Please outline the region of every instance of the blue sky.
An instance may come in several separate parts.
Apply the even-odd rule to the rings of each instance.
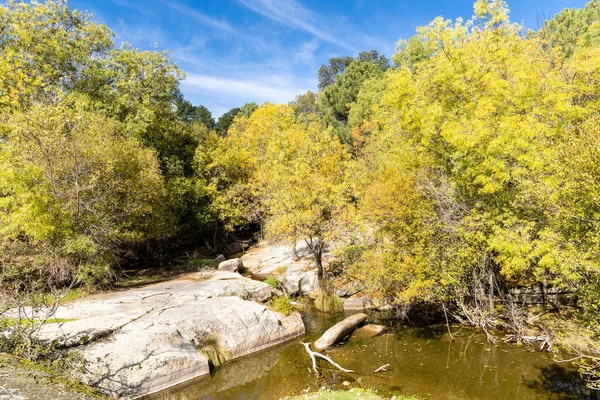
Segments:
[[[203,104],[217,117],[231,108],[250,102],[287,102],[307,90],[316,90],[316,76],[319,66],[333,56],[356,55],[359,51],[375,49],[391,57],[398,39],[411,37],[417,26],[426,24],[439,15],[454,19],[458,17],[470,18],[474,0],[410,0],[217,0],[69,0],[70,7],[92,12],[97,20],[107,24],[115,33],[116,46],[125,40],[138,48],[167,50],[187,76],[181,87],[183,93],[194,105]],[[583,7],[586,0],[508,0],[512,20],[524,23],[527,28],[537,28],[539,16],[552,15],[566,7]]]

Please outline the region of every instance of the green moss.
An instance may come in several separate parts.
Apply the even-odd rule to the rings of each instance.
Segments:
[[[283,314],[286,316],[290,314],[294,311],[294,309],[287,297],[283,296],[279,296],[274,298],[271,300],[271,305],[274,310]]]
[[[314,304],[317,309],[324,312],[331,313],[336,313],[343,312],[343,302],[341,298],[334,293],[329,293],[323,290],[318,290],[315,294]]]

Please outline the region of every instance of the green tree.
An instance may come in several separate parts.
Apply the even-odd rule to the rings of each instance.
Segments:
[[[338,76],[335,83],[329,86],[319,94],[318,108],[322,115],[323,120],[325,124],[332,126],[340,141],[345,144],[351,146],[352,142],[351,134],[351,130],[347,125],[351,106],[356,100],[362,85],[368,79],[383,77],[383,73],[378,65],[372,62],[354,61],[345,69],[344,74]]]
[[[348,56],[344,57],[335,57],[330,59],[328,64],[323,64],[320,68],[318,72],[318,86],[319,90],[323,90],[335,82],[338,75],[340,75],[344,73],[346,67],[351,64],[355,60],[351,57]]]
[[[544,21],[543,25],[537,34],[541,39],[547,48],[559,48],[563,55],[568,58],[572,56],[578,47],[596,45],[600,44],[600,36],[598,27],[594,27],[594,23],[600,23],[600,2],[597,0],[592,0],[582,9],[575,8],[565,9],[549,20]]]
[[[189,123],[199,123],[210,129],[214,129],[216,124],[210,111],[202,105],[194,106],[180,95],[175,102],[176,108],[176,116],[178,120]]]

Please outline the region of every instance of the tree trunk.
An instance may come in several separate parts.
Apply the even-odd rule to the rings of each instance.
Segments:
[[[298,261],[300,259],[297,254],[296,249],[296,244],[297,246],[296,240],[295,238],[292,242],[292,257],[293,261]]]
[[[315,259],[315,263],[317,267],[317,274],[319,285],[321,284],[323,277],[322,253],[324,246],[324,244],[321,238],[314,239],[311,235],[306,241],[309,248]]]
[[[315,250],[313,252],[315,258],[315,262],[317,267],[317,276],[319,281],[322,281],[323,277],[322,253],[323,247],[323,243],[322,243],[319,238],[319,243],[315,246]]]

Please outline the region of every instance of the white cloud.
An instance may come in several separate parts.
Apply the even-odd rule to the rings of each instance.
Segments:
[[[320,45],[319,40],[313,40],[308,42],[302,43],[299,50],[295,54],[295,60],[300,63],[305,64],[310,64],[314,62],[315,57],[315,53]]]
[[[306,31],[323,40],[355,52],[355,47],[344,41],[339,39],[322,24],[317,24],[320,18],[295,0],[237,0],[242,4],[253,11],[277,22]]]
[[[184,82],[182,82],[182,87],[188,91],[204,93],[220,98],[237,99],[240,106],[247,101],[282,103],[286,103],[294,99],[296,95],[300,94],[307,91],[307,87],[301,87],[295,83],[293,77],[281,76],[276,75],[260,77],[253,77],[253,79],[233,79],[210,75],[194,74],[188,74]]]
[[[184,14],[189,17],[194,19],[201,24],[207,26],[229,33],[235,33],[236,29],[227,22],[227,21],[214,18],[200,12],[194,9],[179,3],[173,1],[169,1],[163,0],[162,3],[171,8]]]

